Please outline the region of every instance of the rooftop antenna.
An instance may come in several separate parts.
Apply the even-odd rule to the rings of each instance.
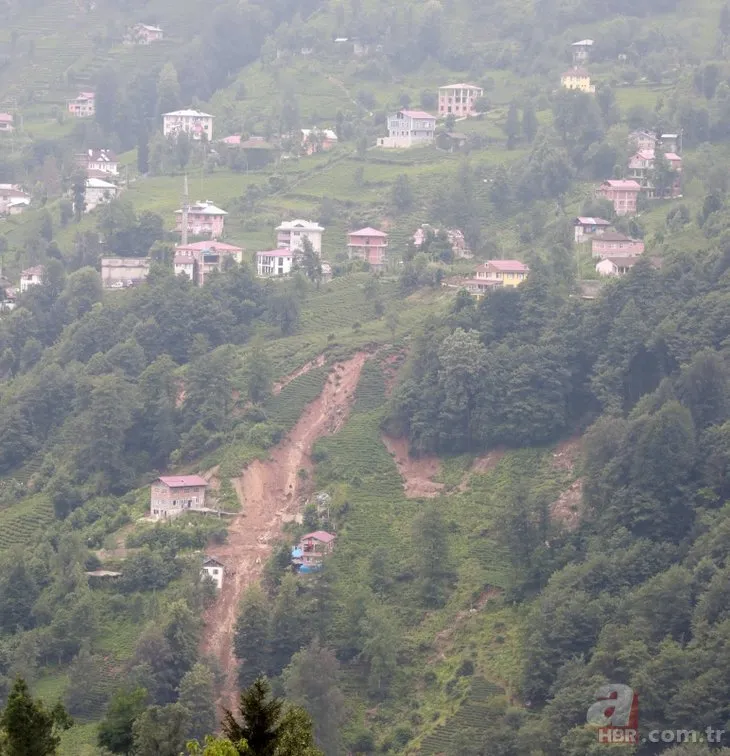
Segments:
[[[181,246],[187,246],[188,234],[188,220],[189,206],[188,183],[187,173],[184,177],[184,188],[182,204],[182,214],[181,237]]]

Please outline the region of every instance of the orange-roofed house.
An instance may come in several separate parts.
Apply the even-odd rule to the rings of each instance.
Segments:
[[[179,476],[162,476],[151,485],[150,514],[155,519],[168,519],[173,518],[189,510],[203,510],[205,506],[205,497],[208,481],[198,475],[183,475]]]
[[[517,260],[490,260],[478,267],[475,273],[476,280],[494,281],[501,282],[501,285],[513,287],[517,286],[525,280],[529,273],[529,267],[523,263]]]
[[[381,269],[385,266],[388,243],[388,235],[382,231],[369,227],[348,233],[348,250],[351,259],[358,258],[368,262],[373,269],[377,270]]]

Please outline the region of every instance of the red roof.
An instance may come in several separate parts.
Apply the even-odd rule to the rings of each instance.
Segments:
[[[485,266],[489,266],[501,272],[529,272],[529,267],[523,263],[517,260],[488,260]]]
[[[318,530],[307,534],[303,536],[300,540],[311,540],[309,539],[317,540],[324,543],[328,543],[334,540],[336,536],[325,531]]]
[[[0,122],[7,123],[12,123],[13,121],[13,117],[11,114],[5,113],[0,113]]]
[[[349,233],[350,236],[379,237],[387,237],[387,234],[371,227],[367,227],[358,231],[354,231]]]
[[[641,187],[639,183],[633,180],[605,180],[602,185],[607,185],[611,188],[616,189],[633,190],[640,191]]]
[[[432,115],[424,111],[418,110],[402,110],[401,112],[406,116],[417,119],[431,119],[435,120],[435,116]]]
[[[184,475],[182,476],[161,476],[158,480],[170,488],[208,486],[208,481],[198,475]]]

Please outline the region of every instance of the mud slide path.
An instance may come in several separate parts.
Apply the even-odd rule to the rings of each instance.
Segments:
[[[272,544],[281,532],[284,516],[297,513],[309,476],[303,480],[298,474],[301,469],[312,471],[310,455],[314,444],[320,437],[337,432],[347,418],[363,366],[369,354],[359,353],[352,358],[336,365],[328,377],[320,397],[308,405],[294,428],[271,452],[267,461],[253,461],[233,483],[242,505],[243,513],[234,517],[229,526],[227,544],[211,546],[207,553],[221,561],[225,567],[222,591],[215,603],[206,611],[202,653],[216,659],[224,676],[224,680],[217,706],[220,715],[223,708],[235,709],[238,692],[236,669],[237,665],[233,648],[234,632],[240,600],[246,587],[259,580]]]

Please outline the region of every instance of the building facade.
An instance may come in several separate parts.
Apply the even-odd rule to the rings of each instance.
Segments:
[[[561,74],[561,86],[566,89],[580,91],[586,93],[595,93],[595,86],[591,84],[591,79],[589,73],[584,69],[577,66]]]
[[[595,269],[602,276],[622,276],[627,274],[631,270],[638,260],[638,257],[622,257],[617,256],[605,258],[596,264]]]
[[[10,132],[14,131],[14,119],[13,115],[6,113],[0,113],[0,132]]]
[[[656,153],[654,149],[638,150],[629,160],[628,169],[629,178],[637,181],[648,197],[653,198],[656,193],[652,177],[656,160]],[[664,156],[675,175],[669,190],[664,192],[664,196],[674,198],[681,196],[681,186],[682,158],[674,152],[666,152]]]
[[[639,183],[633,180],[606,180],[600,186],[597,191],[597,196],[608,200],[612,202],[616,214],[620,216],[631,215],[637,213],[637,203],[638,197],[641,187]]]
[[[95,93],[91,92],[80,92],[75,99],[67,101],[67,108],[69,113],[73,116],[79,118],[89,118],[95,116]]]
[[[78,158],[79,165],[83,167],[87,172],[93,172],[99,174],[106,174],[112,176],[117,176],[119,172],[117,156],[111,150],[101,149],[89,149],[86,153],[82,153]]]
[[[601,235],[610,227],[611,223],[605,219],[593,217],[577,217],[574,221],[574,239],[576,243],[581,243],[591,240],[594,236]]]
[[[595,41],[591,39],[585,39],[574,43],[571,46],[572,56],[574,65],[578,66],[585,63],[589,60],[591,51]]]
[[[281,248],[286,248],[292,250],[303,250],[304,238],[308,239],[311,244],[314,251],[321,256],[322,248],[322,236],[325,229],[318,224],[312,221],[298,219],[291,221],[286,221],[276,228],[277,234],[277,246]]]
[[[227,258],[239,263],[243,261],[244,248],[224,243],[213,241],[202,241],[183,245],[177,245],[175,250],[174,269],[176,275],[183,274],[190,278],[197,285],[204,285],[209,274],[215,270],[222,271]]]
[[[101,275],[103,289],[116,289],[134,285],[144,281],[149,273],[150,263],[150,258],[101,258]]]
[[[188,510],[201,510],[205,508],[205,497],[208,481],[197,475],[188,475],[186,476],[162,476],[151,486],[150,513],[154,519],[162,520],[176,517]]]
[[[131,28],[128,37],[128,43],[132,44],[147,45],[163,39],[163,30],[156,26],[139,23]]]
[[[40,265],[23,270],[21,273],[19,288],[21,293],[23,293],[33,286],[40,285],[43,281],[44,272],[44,267]]]
[[[388,136],[379,138],[377,142],[378,146],[386,148],[409,148],[415,146],[423,146],[433,143],[435,134],[436,118],[425,111],[403,110],[389,116],[387,122]]]
[[[636,240],[617,232],[607,232],[592,239],[591,251],[593,258],[601,258],[619,256],[633,256],[643,254],[645,247],[644,242],[640,240]]]
[[[505,286],[515,287],[522,283],[527,277],[529,273],[529,267],[523,263],[517,260],[490,260],[476,269],[475,276],[476,280],[496,281]]]
[[[201,578],[208,576],[215,585],[219,592],[222,588],[225,568],[221,562],[210,556],[206,556],[203,562],[201,570]]]
[[[192,139],[197,140],[204,139],[208,141],[212,141],[214,116],[200,111],[190,109],[168,112],[163,115],[163,134],[165,137],[178,134],[182,132],[187,133]]]
[[[220,238],[224,232],[225,217],[228,213],[207,200],[196,202],[190,206],[188,212],[188,234],[195,236],[208,236],[212,239]],[[176,230],[179,235],[182,231],[182,218],[183,212],[180,208],[176,213]]]
[[[372,268],[376,270],[382,269],[385,265],[388,245],[388,234],[373,228],[369,227],[348,233],[348,248],[350,259],[361,259],[369,263]]]
[[[298,544],[292,551],[292,562],[300,573],[316,571],[320,569],[325,558],[333,552],[336,535],[323,531],[316,531],[302,536]]]
[[[314,129],[301,129],[301,147],[305,154],[310,155],[324,151],[328,151],[338,145],[338,136],[332,129]]]
[[[256,252],[256,268],[258,277],[273,277],[290,275],[294,266],[295,254],[292,250],[286,248],[280,248],[275,250],[261,251]]]
[[[118,192],[118,187],[114,184],[99,178],[87,178],[86,182],[85,199],[87,212],[92,210],[100,204],[110,201],[116,197]]]
[[[439,88],[438,99],[438,113],[440,117],[445,117],[451,115],[458,117],[472,116],[477,114],[476,103],[483,96],[484,92],[482,88],[472,84],[458,83],[460,84],[447,85]]]

